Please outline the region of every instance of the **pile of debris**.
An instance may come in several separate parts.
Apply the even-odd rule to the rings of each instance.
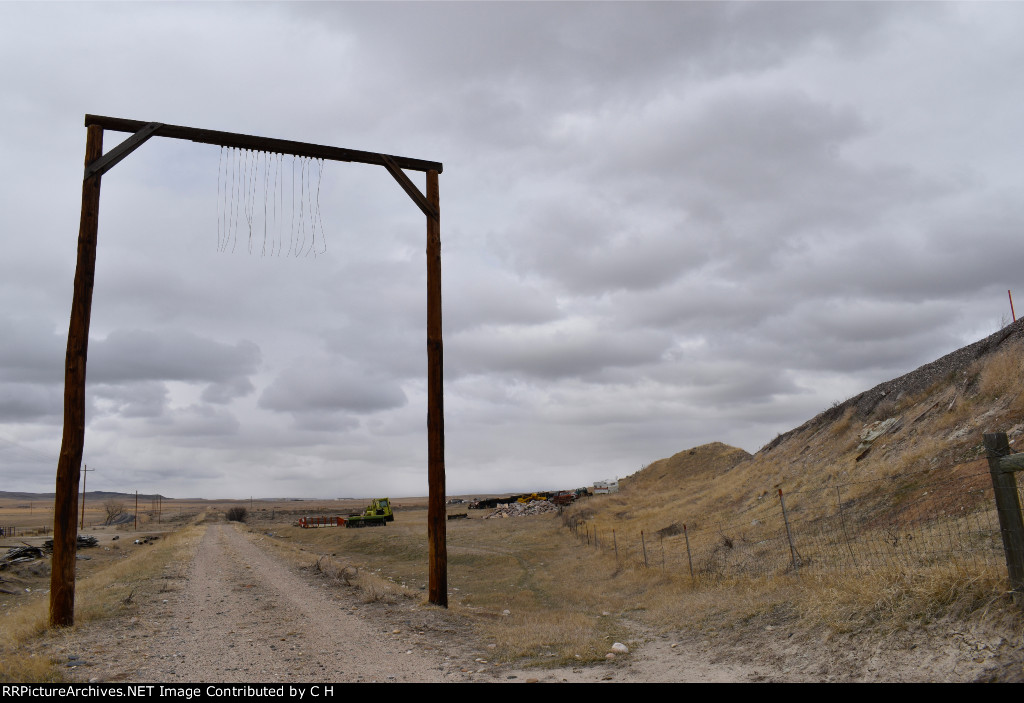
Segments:
[[[519,503],[499,504],[492,513],[484,517],[484,519],[518,517],[541,514],[551,512],[556,512],[559,508],[549,501],[542,500],[528,503]]]
[[[77,537],[77,549],[96,547],[98,543],[98,539],[96,537],[89,535],[83,535],[79,534]],[[53,539],[48,539],[43,544],[43,549],[49,552],[53,552]]]
[[[3,561],[7,564],[11,564],[32,561],[42,558],[43,554],[42,550],[38,547],[26,545],[22,547],[13,547],[8,550],[7,554],[3,557]]]

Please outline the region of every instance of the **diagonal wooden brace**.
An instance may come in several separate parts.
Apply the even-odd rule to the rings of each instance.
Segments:
[[[87,180],[93,177],[99,177],[109,170],[148,140],[163,124],[152,122],[147,124],[137,132],[107,153],[86,166],[83,180]]]
[[[427,199],[389,155],[382,155],[383,164],[403,189],[419,207],[427,217],[439,223],[439,214],[435,208],[429,203]]]

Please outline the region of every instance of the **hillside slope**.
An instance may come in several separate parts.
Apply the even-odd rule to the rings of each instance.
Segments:
[[[579,518],[650,531],[663,530],[677,523],[728,522],[734,516],[756,508],[780,489],[791,495],[793,507],[828,512],[828,505],[815,505],[815,501],[835,501],[834,487],[842,486],[842,500],[860,499],[880,510],[892,508],[891,492],[918,481],[918,474],[975,476],[987,474],[981,435],[987,431],[1006,431],[1012,444],[1024,431],[1024,319],[922,367],[837,404],[790,431],[780,435],[753,455],[716,441],[655,462],[622,481],[622,492],[603,501],[594,501],[577,509]]]

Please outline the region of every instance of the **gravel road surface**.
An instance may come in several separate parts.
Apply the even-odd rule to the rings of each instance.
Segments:
[[[229,525],[210,524],[190,564],[182,570],[181,578],[138,617],[84,627],[70,645],[79,654],[72,660],[81,675],[101,681],[162,682],[247,682],[251,683],[324,682],[442,682],[465,677],[420,628],[395,628],[395,617],[386,625],[353,596],[297,574],[249,542],[241,533]]]

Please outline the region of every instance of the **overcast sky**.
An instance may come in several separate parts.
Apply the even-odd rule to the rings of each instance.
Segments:
[[[63,370],[79,222],[86,113],[259,135],[440,161],[447,479],[449,494],[574,487],[632,473],[646,463],[699,444],[719,440],[752,451],[833,404],[989,334],[1009,320],[1008,289],[1023,287],[1024,4],[768,3],[424,3],[146,3],[0,4],[0,243],[0,490],[53,491],[62,427]],[[103,177],[89,360],[85,454],[89,489],[158,492],[171,497],[322,497],[426,494],[425,217],[382,167],[242,153],[155,137]],[[130,135],[106,131],[107,150]]]

